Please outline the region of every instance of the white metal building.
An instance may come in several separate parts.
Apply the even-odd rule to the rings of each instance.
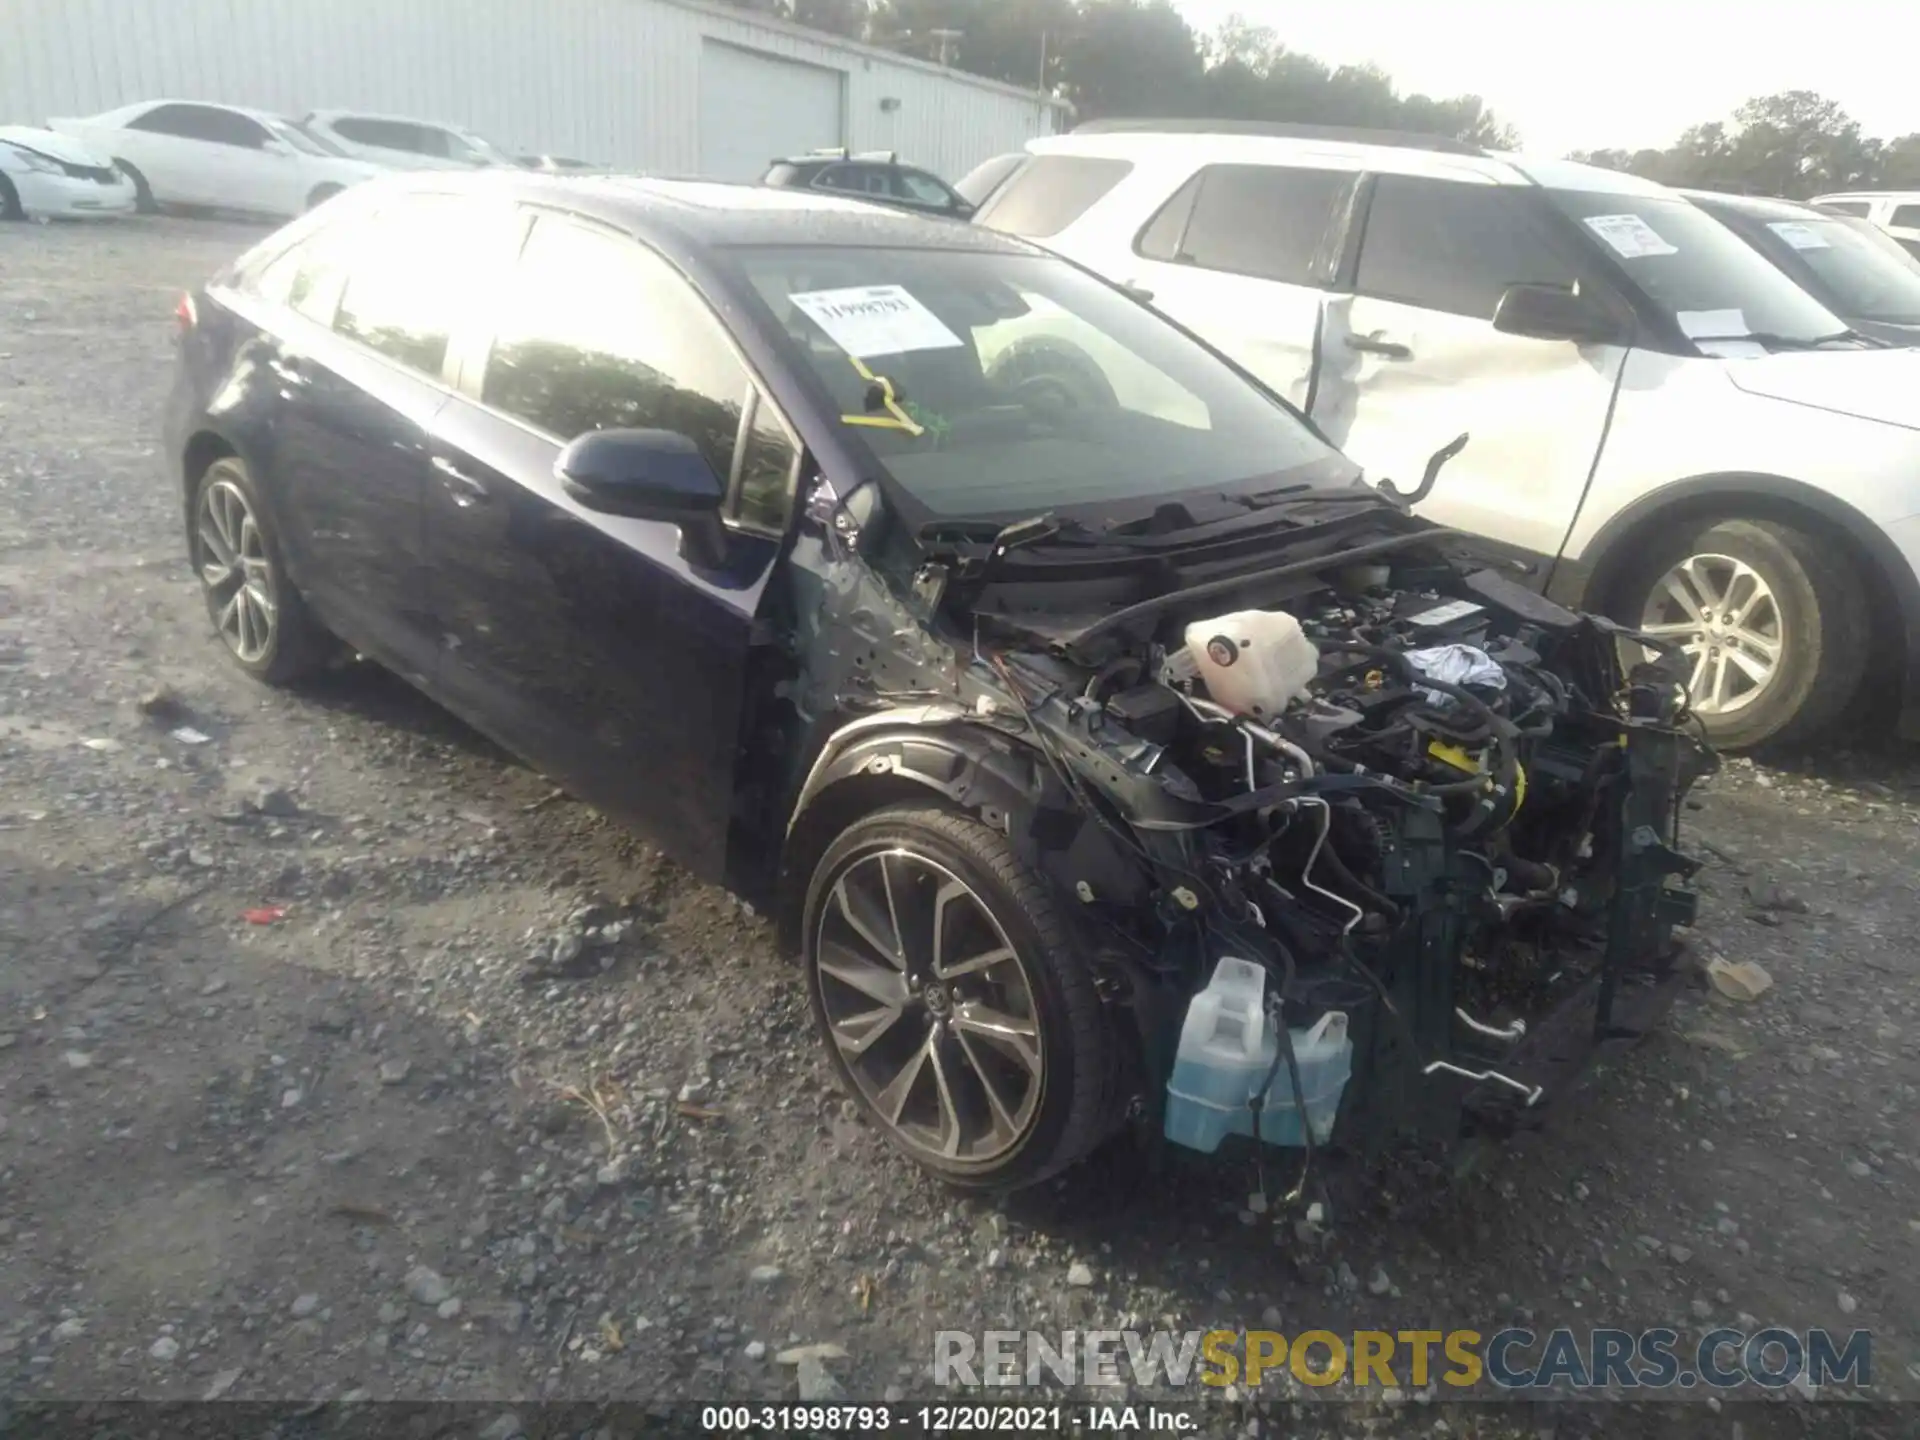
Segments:
[[[327,106],[462,123],[505,147],[659,172],[755,180],[774,156],[834,145],[888,151],[954,179],[981,160],[1058,129],[1058,101],[704,0],[0,0],[0,123],[37,123],[50,115],[83,115],[154,97],[222,101],[298,115]]]

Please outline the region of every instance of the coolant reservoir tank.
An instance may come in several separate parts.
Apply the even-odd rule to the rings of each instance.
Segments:
[[[1319,654],[1293,615],[1279,611],[1248,610],[1189,624],[1185,633],[1187,650],[1211,699],[1237,713],[1252,716],[1276,715],[1304,691],[1317,673]]]

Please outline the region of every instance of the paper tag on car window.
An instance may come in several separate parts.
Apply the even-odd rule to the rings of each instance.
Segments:
[[[1698,311],[1675,311],[1675,319],[1683,334],[1692,339],[1708,338],[1739,339],[1751,333],[1742,310],[1735,308]]]
[[[1717,358],[1757,358],[1768,354],[1763,344],[1745,338],[1751,331],[1742,309],[1733,308],[1701,311],[1675,311],[1675,319],[1683,334],[1694,341],[1703,354]]]
[[[790,294],[789,299],[850,355],[862,358],[962,346],[963,341],[910,292],[900,285],[882,285]]]
[[[1796,250],[1813,250],[1831,248],[1829,243],[1812,225],[1802,222],[1784,221],[1768,223],[1768,228],[1783,241]]]
[[[1678,253],[1677,248],[1666,241],[1642,218],[1634,214],[1588,216],[1584,218],[1585,225],[1622,257],[1627,259]]]

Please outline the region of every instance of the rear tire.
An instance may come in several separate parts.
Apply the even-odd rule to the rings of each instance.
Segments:
[[[281,550],[246,466],[237,457],[225,456],[211,463],[194,485],[189,536],[192,559],[214,627],[236,664],[255,678],[271,685],[288,685],[323,668],[333,649],[331,639],[288,579]]]
[[[0,173],[0,221],[18,221],[25,219],[25,213],[17,192],[7,176]]]
[[[133,184],[136,192],[136,212],[142,214],[156,214],[159,208],[151,189],[144,175],[133,165],[123,160],[116,158],[113,163]]]
[[[1047,888],[999,832],[951,809],[912,803],[879,810],[853,823],[826,848],[809,885],[802,930],[804,966],[814,1018],[843,1084],[892,1146],[945,1182],[969,1190],[1009,1190],[1038,1183],[1079,1160],[1110,1134],[1119,1116],[1120,1048],[1114,1026]]]
[[[1676,524],[1657,535],[1612,589],[1611,613],[1622,622],[1685,644],[1694,662],[1694,706],[1715,745],[1741,750],[1769,742],[1802,742],[1816,737],[1842,715],[1861,687],[1870,645],[1868,595],[1858,562],[1830,537],[1777,520],[1705,517]]]

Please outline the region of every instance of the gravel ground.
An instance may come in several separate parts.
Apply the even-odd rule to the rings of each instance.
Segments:
[[[1123,1144],[1043,1190],[998,1203],[955,1198],[889,1155],[829,1079],[797,981],[762,924],[375,670],[352,669],[299,696],[258,688],[225,662],[183,561],[178,502],[157,447],[175,296],[258,233],[226,224],[163,219],[100,228],[0,228],[0,1274],[0,1393],[41,1397],[792,1398],[791,1345],[834,1344],[824,1369],[850,1396],[928,1395],[936,1328],[1202,1326],[1499,1328],[1502,1324],[1871,1328],[1877,1396],[1920,1397],[1920,1206],[1916,1206],[1920,895],[1911,863],[1920,803],[1916,753],[1874,738],[1767,765],[1733,762],[1688,818],[1707,854],[1701,950],[1765,965],[1775,988],[1750,1005],[1691,991],[1660,1034],[1592,1079],[1560,1121],[1456,1179],[1414,1160],[1327,1168],[1325,1230],[1302,1239],[1291,1215],[1252,1215],[1243,1163],[1165,1163]]]

